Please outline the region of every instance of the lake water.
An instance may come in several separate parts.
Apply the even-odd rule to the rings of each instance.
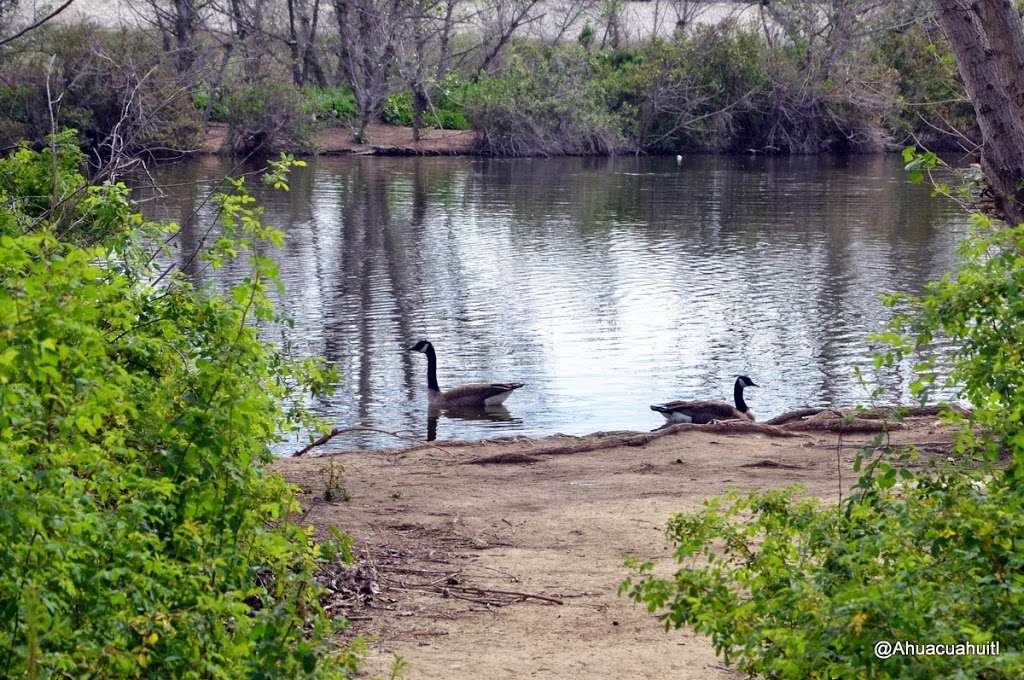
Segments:
[[[441,440],[655,428],[664,421],[648,404],[679,398],[730,398],[734,375],[746,374],[763,386],[746,397],[759,420],[802,406],[846,405],[867,400],[866,390],[853,376],[860,365],[889,402],[908,401],[909,366],[874,373],[868,334],[881,328],[889,315],[878,296],[893,290],[916,291],[955,265],[954,248],[967,223],[954,205],[930,196],[928,188],[908,184],[897,156],[795,157],[692,156],[677,165],[675,158],[527,159],[322,157],[294,173],[290,193],[257,189],[269,221],[287,232],[286,246],[275,254],[287,290],[279,303],[294,320],[294,328],[267,328],[267,339],[287,342],[298,355],[321,354],[339,369],[342,380],[315,408],[335,426],[361,424]],[[214,219],[214,207],[202,199],[229,168],[226,161],[211,158],[155,168],[168,196],[145,203],[148,213],[185,222],[175,255],[184,261]],[[481,380],[526,382],[499,413],[431,419],[427,411],[425,357],[402,349],[423,337],[437,346],[441,387]],[[331,448],[373,448],[403,444],[382,434],[339,436]],[[188,272],[201,282],[223,287],[245,274],[238,266],[216,271],[193,265]],[[301,445],[291,440],[280,447],[283,454]]]

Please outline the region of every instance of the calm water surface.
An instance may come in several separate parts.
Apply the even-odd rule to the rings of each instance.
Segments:
[[[425,158],[322,158],[295,172],[290,193],[258,190],[269,220],[288,234],[285,247],[275,254],[287,289],[279,303],[294,320],[294,328],[266,328],[267,339],[287,343],[300,355],[321,354],[338,367],[343,380],[316,408],[335,425],[362,424],[445,440],[622,429],[649,430],[664,422],[648,404],[678,398],[730,398],[734,375],[746,373],[764,387],[748,392],[748,401],[760,420],[797,407],[865,402],[867,394],[852,374],[856,365],[869,369],[872,347],[866,338],[889,318],[878,296],[890,290],[915,291],[955,265],[954,246],[967,227],[957,208],[906,182],[898,157],[792,158],[693,156],[678,166],[673,158],[508,160]],[[157,169],[168,196],[145,203],[149,213],[185,222],[175,256],[184,261],[212,222],[214,209],[202,199],[229,167],[220,160],[207,159]],[[441,387],[481,380],[526,382],[498,414],[428,418],[424,357],[401,349],[422,337],[435,342]],[[868,374],[889,401],[907,400],[909,366]],[[246,274],[240,266],[215,271],[196,263],[186,269],[199,281],[222,288]],[[381,434],[335,439],[337,447],[372,448],[402,444]],[[284,453],[299,447],[291,440],[279,448]]]

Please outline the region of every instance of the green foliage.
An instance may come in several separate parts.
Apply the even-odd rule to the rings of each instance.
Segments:
[[[193,105],[196,110],[200,112],[206,112],[208,109],[208,121],[213,122],[224,123],[228,122],[229,116],[229,111],[228,106],[222,91],[211,91],[204,88],[200,90],[193,95]]]
[[[133,212],[124,185],[86,186],[75,170],[80,159],[71,132],[57,140],[58,158],[23,149],[0,163],[0,494],[0,656],[10,677],[160,677],[341,678],[352,670],[353,656],[328,642],[335,628],[320,608],[313,575],[322,554],[336,555],[344,545],[316,546],[308,530],[288,520],[297,507],[294,489],[264,467],[281,432],[312,422],[299,405],[309,391],[322,392],[334,377],[315,362],[294,363],[262,343],[251,321],[274,315],[266,293],[276,280],[275,264],[261,253],[263,242],[280,243],[281,233],[264,224],[241,179],[219,197],[222,234],[207,256],[213,266],[242,255],[251,263],[252,273],[224,296],[194,289],[178,277],[156,289],[146,284],[148,254],[133,245],[141,230],[160,231]],[[267,181],[284,189],[289,158],[273,165]],[[56,165],[59,181],[46,176]]]
[[[687,148],[731,150],[757,144],[749,139],[757,125],[755,106],[770,88],[765,68],[766,49],[756,33],[740,30],[728,25],[703,29],[691,36],[683,36],[674,42],[656,41],[643,46],[640,50],[599,53],[595,58],[600,70],[600,82],[609,106],[626,124],[626,133],[640,148],[664,152]]]
[[[199,143],[202,122],[172,64],[151,34],[135,30],[110,30],[84,24],[75,26],[48,26],[35,33],[36,43],[5,56],[4,86],[0,88],[0,116],[6,119],[5,127],[14,136],[0,137],[0,144],[12,145],[24,137],[39,143],[51,131],[50,108],[47,97],[47,81],[56,104],[52,107],[58,128],[76,128],[84,142],[94,149],[113,143],[129,153],[167,154],[179,149],[193,148]]]
[[[515,156],[573,154],[606,154],[624,148],[621,120],[607,108],[604,95],[595,78],[596,71],[587,53],[579,46],[558,50],[521,49],[512,56],[501,77],[482,79],[472,101],[466,104],[467,117],[479,133],[482,149],[493,154]]]
[[[352,123],[358,119],[358,109],[354,94],[349,86],[338,86],[325,88],[313,87],[305,88],[304,93],[307,107],[318,120],[333,121],[344,123]]]
[[[825,508],[811,500],[796,500],[794,490],[756,493],[725,505],[713,500],[700,512],[675,515],[667,530],[675,546],[675,559],[685,565],[668,580],[648,575],[654,565],[633,563],[642,576],[625,581],[621,589],[656,613],[667,629],[687,625],[711,638],[717,653],[749,674],[777,678],[913,678],[960,677],[1015,678],[1024,673],[1020,631],[1024,625],[1024,504],[1024,497],[1007,478],[982,479],[955,469],[922,478],[898,490],[892,467],[863,484],[870,491],[840,508]],[[1000,656],[875,656],[874,645],[880,640],[943,644],[1001,642]]]
[[[282,151],[299,152],[312,150],[313,121],[300,92],[289,83],[278,79],[268,79],[262,81],[244,83],[228,89],[224,101],[229,129],[229,144],[234,153],[241,155]]]
[[[559,153],[559,147],[573,149],[562,153],[601,153],[600,149],[631,148],[674,153],[682,149],[813,153],[828,151],[881,149],[887,122],[897,101],[891,83],[897,74],[887,66],[869,61],[835,66],[830,78],[813,72],[804,52],[789,44],[768,44],[759,31],[727,21],[678,35],[673,41],[655,40],[621,49],[593,52],[575,45],[555,48],[522,43],[501,72],[487,81],[466,101],[471,121],[484,135],[485,148],[506,153],[525,153],[518,148],[533,149],[532,153]],[[565,139],[570,134],[584,137],[582,145]]]
[[[889,296],[886,301],[900,312],[894,316],[891,332],[885,337],[893,346],[892,352],[880,360],[891,364],[906,356],[918,357],[919,375],[913,387],[925,399],[939,378],[932,368],[938,359],[933,353],[935,340],[941,338],[951,345],[953,367],[944,381],[945,386],[955,386],[974,407],[970,420],[960,430],[960,448],[966,451],[983,452],[990,460],[1006,454],[1012,455],[1012,462],[1006,474],[1020,475],[1024,470],[1024,301],[1024,226],[1006,227],[978,213],[972,217],[972,233],[957,247],[962,263],[955,276],[947,275],[929,285],[926,293],[919,298],[903,295]]]
[[[345,468],[343,464],[335,463],[333,456],[329,461],[328,467],[321,470],[324,486],[323,499],[327,502],[341,501],[348,502],[351,497],[346,487],[345,480]]]
[[[943,381],[974,406],[966,415],[950,411],[945,419],[959,426],[955,457],[914,474],[878,441],[858,458],[856,470],[862,472],[854,496],[835,508],[797,499],[793,491],[754,494],[724,507],[718,500],[708,503],[703,511],[676,515],[667,530],[681,567],[670,580],[649,575],[653,565],[630,562],[640,573],[621,588],[671,627],[687,625],[711,637],[719,654],[748,673],[783,678],[914,678],[957,677],[1014,678],[1024,676],[1024,388],[1024,225],[1007,228],[975,214],[973,233],[960,245],[961,264],[957,272],[929,285],[922,296],[893,295],[886,301],[897,309],[889,329],[876,337],[891,348],[875,358],[879,367],[914,358],[917,378],[911,389],[924,403],[939,379],[936,341],[941,339],[951,370]],[[874,656],[873,645],[881,640],[940,644],[1000,642],[1000,655]],[[941,166],[937,156],[906,151],[908,170],[919,179]]]
[[[426,127],[463,130],[469,129],[470,125],[463,110],[465,92],[472,87],[468,84],[455,85],[460,90],[457,94],[449,90],[441,89],[434,107],[425,112],[423,120]],[[413,98],[411,92],[403,92],[388,97],[383,107],[382,116],[384,122],[394,125],[411,126],[413,122]]]
[[[577,40],[581,47],[588,50],[592,47],[594,41],[595,31],[592,25],[588,21],[581,30],[578,36]]]
[[[872,59],[888,67],[899,76],[894,78],[902,104],[888,123],[899,138],[921,140],[930,148],[950,147],[949,136],[939,131],[952,128],[969,134],[975,132],[977,125],[972,104],[965,94],[955,60],[944,37],[934,27],[927,25],[911,25],[904,30],[890,30],[882,34],[874,45]]]

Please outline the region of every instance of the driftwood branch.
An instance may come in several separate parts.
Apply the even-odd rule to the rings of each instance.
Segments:
[[[574,437],[567,443],[561,443],[529,449],[523,452],[502,453],[470,460],[469,464],[526,464],[540,462],[537,456],[552,455],[565,455],[589,452],[618,447],[642,447],[657,439],[687,431],[706,432],[722,434],[762,434],[774,437],[801,437],[805,435],[760,423],[741,420],[728,420],[699,425],[687,423],[681,423],[663,427],[652,432],[638,433],[630,431],[614,432],[601,432],[581,438]]]
[[[939,416],[949,411],[963,415],[968,413],[966,408],[951,403],[940,403],[940,405],[925,407],[881,407],[859,411],[852,409],[844,411],[837,409],[799,409],[782,414],[764,422],[763,425],[785,425],[797,420],[802,420],[828,412],[835,413],[837,418],[842,418],[847,415],[853,415],[860,419],[869,420],[877,420],[892,419],[901,415],[910,418],[925,418],[931,416]]]
[[[562,442],[528,449],[521,452],[511,452],[476,458],[466,462],[478,464],[526,464],[539,461],[536,456],[574,454],[626,446],[642,447],[659,438],[688,431],[722,434],[761,434],[772,437],[802,437],[808,431],[877,432],[887,428],[891,430],[902,429],[902,425],[893,420],[899,416],[914,417],[937,416],[949,411],[965,414],[967,410],[955,403],[921,407],[880,407],[858,411],[854,409],[810,408],[797,409],[763,422],[740,420],[724,420],[701,425],[686,423],[668,425],[654,431],[641,433],[626,431],[599,432],[583,437],[564,437]],[[486,440],[481,442],[463,441],[447,442],[444,447],[396,432],[365,426],[351,426],[332,430],[291,455],[298,458],[316,447],[325,444],[337,435],[352,432],[375,432],[412,442],[412,446],[389,451],[393,454],[403,454],[425,447],[433,448],[452,455],[451,449],[486,444],[510,444],[533,440],[521,437],[509,437]],[[856,418],[844,422],[845,416],[854,414]]]
[[[731,420],[718,421],[702,425],[698,425],[687,423],[676,424],[653,433],[638,435],[630,445],[635,446],[643,445],[652,439],[651,435],[662,436],[684,431],[710,432],[721,434],[762,434],[773,437],[787,437],[802,436],[774,426],[771,424],[737,419]]]
[[[415,584],[392,582],[392,587],[404,590],[414,590],[438,593],[444,597],[452,597],[471,601],[491,606],[503,606],[531,599],[558,605],[565,604],[562,600],[542,595],[517,591],[498,590],[473,586],[461,586],[430,583],[422,584]],[[497,599],[487,596],[503,596],[512,598],[511,600]]]
[[[540,462],[540,459],[523,453],[511,452],[509,453],[502,453],[490,456],[476,458],[467,462],[467,464],[477,464],[481,465],[496,464],[530,464]]]
[[[823,431],[843,433],[865,433],[901,430],[906,427],[903,423],[879,419],[857,418],[849,419],[841,417],[812,418],[793,422],[784,426],[787,430],[796,431]]]
[[[300,457],[314,448],[325,444],[335,437],[342,434],[357,432],[373,432],[383,434],[414,443],[417,448],[423,446],[433,448],[451,455],[451,451],[435,444],[395,432],[367,426],[358,425],[339,428],[334,428],[329,432],[324,434],[306,446],[292,453],[290,457]]]
[[[562,600],[546,596],[530,593],[482,588],[471,586],[448,586],[448,590],[458,590],[464,592],[472,592],[481,595],[494,594],[512,596],[522,599],[533,599],[559,605],[565,604]]]
[[[816,415],[824,411],[832,409],[818,408],[804,408],[787,412],[766,421],[765,424],[775,426],[783,425],[791,421],[797,420]]]

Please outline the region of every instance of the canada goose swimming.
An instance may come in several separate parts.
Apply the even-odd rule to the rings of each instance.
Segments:
[[[738,376],[734,385],[734,393],[735,407],[723,401],[712,400],[692,401],[675,401],[657,405],[650,405],[651,409],[660,413],[671,423],[683,423],[704,424],[717,420],[740,419],[754,420],[754,417],[743,398],[743,391],[745,387],[758,387],[748,376]]]
[[[523,383],[474,383],[456,386],[444,392],[440,390],[437,380],[437,363],[434,347],[429,341],[421,340],[407,350],[423,353],[427,356],[427,375],[429,402],[432,407],[455,408],[494,406],[502,404],[513,391],[523,386]]]

